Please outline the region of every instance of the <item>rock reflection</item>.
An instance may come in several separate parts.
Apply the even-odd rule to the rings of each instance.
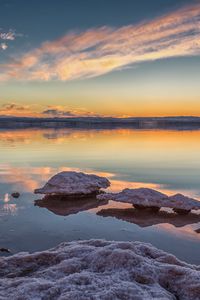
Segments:
[[[97,211],[97,215],[105,217],[114,217],[123,221],[125,221],[139,225],[141,227],[146,227],[159,224],[166,223],[172,224],[173,226],[178,227],[182,227],[187,225],[196,223],[200,222],[200,215],[192,213],[189,214],[185,216],[186,215],[178,215],[174,213],[170,213],[165,211],[154,212],[146,210],[144,211],[139,211],[133,208],[121,209],[116,208],[112,208],[110,209],[103,209],[98,212]]]
[[[62,216],[67,216],[72,214],[76,214],[82,211],[89,210],[101,206],[105,205],[109,202],[106,200],[97,200],[95,196],[93,196],[85,198],[80,198],[69,196],[50,195],[52,196],[46,196],[42,199],[38,200],[35,200],[35,206],[45,208],[57,215]]]

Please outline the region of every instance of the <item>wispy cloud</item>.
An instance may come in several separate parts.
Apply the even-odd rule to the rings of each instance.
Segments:
[[[0,49],[5,50],[9,47],[8,46],[6,43],[0,43]]]
[[[28,105],[21,105],[14,102],[10,102],[12,103],[5,103],[0,106],[0,115],[21,115],[29,113],[31,110],[30,106]]]
[[[180,56],[200,55],[200,4],[195,5],[188,6],[166,15],[153,20],[135,25],[126,26],[119,28],[113,28],[107,27],[95,28],[79,33],[69,33],[57,40],[43,43],[40,47],[23,54],[21,57],[16,57],[4,64],[0,65],[2,71],[0,75],[0,80],[64,80],[62,81],[80,78],[85,78],[97,76],[140,62]]]
[[[20,104],[13,102],[9,102],[11,103],[5,103],[0,106],[0,116],[16,116],[21,117],[19,116],[40,117],[48,117],[53,118],[57,117],[61,118],[72,117],[99,117],[100,115],[82,108],[75,109],[64,106],[58,105],[60,106],[50,105],[46,106],[43,110],[33,104],[32,105]]]
[[[28,109],[30,107],[27,105],[20,105],[16,103],[12,102],[14,103],[7,103],[2,105],[2,109],[9,111],[14,110],[19,110],[19,111]]]
[[[0,50],[6,50],[8,47],[8,43],[6,42],[10,41],[14,41],[18,35],[19,34],[16,34],[14,30],[10,30],[6,32],[4,32],[0,27]],[[2,41],[4,42],[1,42]]]
[[[0,39],[5,40],[15,40],[16,34],[13,30],[9,30],[8,32],[0,32]]]
[[[47,116],[60,117],[72,117],[76,115],[72,112],[70,111],[65,111],[58,109],[49,109],[45,110],[41,113]]]
[[[42,115],[46,117],[48,116],[51,117],[78,117],[82,116],[87,117],[93,116],[91,117],[98,117],[99,115],[94,113],[94,112],[89,111],[91,112],[84,110],[86,109],[70,109],[66,107],[62,106],[48,106],[46,109],[41,112]]]

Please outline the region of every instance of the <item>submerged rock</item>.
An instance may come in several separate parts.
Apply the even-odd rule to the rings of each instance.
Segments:
[[[200,209],[200,201],[192,198],[187,197],[181,194],[177,194],[169,197],[166,195],[155,190],[147,188],[138,188],[136,189],[125,189],[118,193],[107,193],[96,196],[100,200],[112,200],[120,202],[131,203],[134,207],[138,209],[142,209],[149,208],[155,211],[157,211],[162,207],[172,208],[176,213],[183,214],[189,213],[192,210],[196,210]]]
[[[10,195],[14,198],[19,198],[20,194],[19,192],[14,192]]]
[[[7,248],[0,248],[0,252],[4,252],[8,253],[12,252]]]
[[[78,299],[106,299],[133,299],[142,300],[146,299],[151,300],[155,299],[172,300],[199,300],[200,290],[200,267],[185,263],[177,259],[176,257],[158,249],[149,244],[138,242],[112,242],[100,240],[89,240],[89,241],[64,242],[57,247],[50,250],[30,254],[24,253],[20,253],[13,256],[0,258],[0,300],[15,299],[67,299],[71,300]]]
[[[111,185],[110,184],[109,180],[106,178],[102,177],[92,174],[87,174],[79,172],[68,171],[64,171],[59,173],[55,175],[41,188],[34,191],[37,195],[38,193],[43,194],[52,194],[75,195],[80,195],[95,194],[99,193],[100,189],[102,188],[106,188]]]

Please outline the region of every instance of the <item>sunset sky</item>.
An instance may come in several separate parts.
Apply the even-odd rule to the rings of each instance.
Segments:
[[[167,0],[163,1],[157,0],[103,0],[99,1],[89,0],[36,0],[32,1],[22,0],[0,0],[0,115],[35,116],[51,117],[92,116],[115,116],[119,117],[140,116],[200,115],[200,0]]]

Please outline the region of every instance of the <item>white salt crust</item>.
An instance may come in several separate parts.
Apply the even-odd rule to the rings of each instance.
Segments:
[[[0,300],[6,300],[10,299],[21,300],[57,299],[60,300],[87,300],[92,299],[97,300],[101,299],[106,300],[116,299],[155,300],[173,300],[200,300],[200,267],[188,264],[177,259],[176,257],[158,249],[149,244],[138,242],[112,242],[100,240],[84,241],[66,242],[50,250],[30,254],[26,253],[20,253],[13,256],[0,258]]]
[[[67,195],[80,194],[89,194],[97,192],[102,188],[106,188],[111,185],[110,184],[109,180],[107,178],[98,176],[93,174],[87,174],[79,172],[68,171],[64,171],[59,173],[55,175],[41,188],[34,191],[37,194],[63,194]]]
[[[190,210],[196,210],[200,209],[200,201],[196,200],[197,199],[190,198],[181,194],[177,194],[169,197],[166,195],[155,190],[147,188],[138,188],[136,189],[125,189],[122,191],[118,193],[108,193],[102,194],[97,196],[97,199],[102,200],[113,200],[119,202],[121,202],[130,203],[134,205],[138,205],[146,207],[159,207],[157,208],[166,207],[175,209]]]

